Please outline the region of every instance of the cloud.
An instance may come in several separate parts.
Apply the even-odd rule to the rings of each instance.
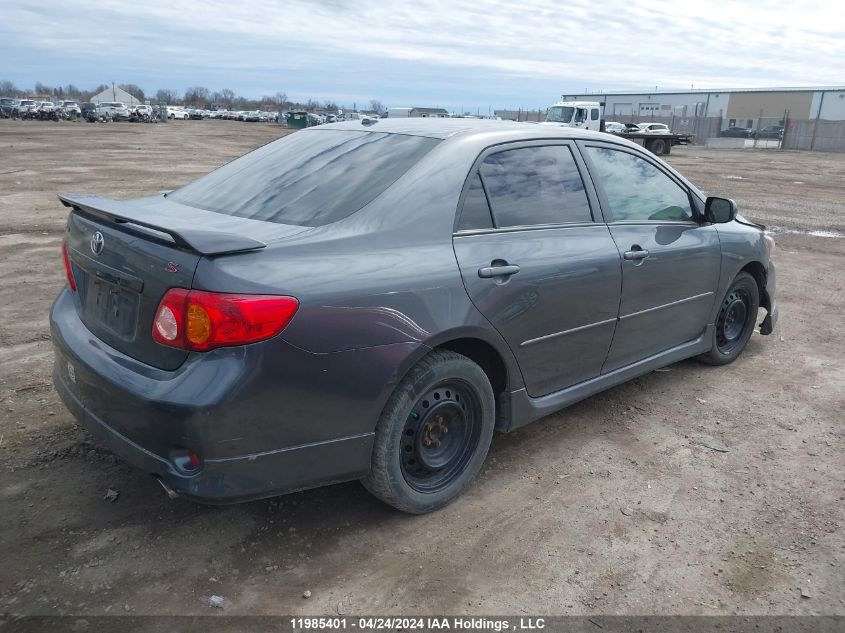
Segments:
[[[324,2],[268,1],[241,4],[218,0],[145,0],[139,3],[72,0],[52,4],[19,0],[5,9],[0,31],[0,74],[28,86],[35,81],[86,84],[112,80],[137,83],[152,91],[159,87],[227,86],[256,96],[282,89],[294,96],[364,100],[374,96],[394,105],[416,103],[475,106],[543,106],[562,93],[586,89],[745,87],[830,84],[844,81],[845,47],[841,33],[845,10],[835,3],[757,1],[701,3],[572,0],[562,3],[529,0],[458,3],[448,0]]]

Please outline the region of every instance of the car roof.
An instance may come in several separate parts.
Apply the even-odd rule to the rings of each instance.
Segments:
[[[596,131],[530,122],[519,122],[483,119],[455,118],[420,118],[371,119],[367,125],[358,120],[323,125],[307,129],[311,131],[326,130],[367,131],[422,136],[443,139],[459,136],[463,137],[481,135],[488,141],[500,135],[503,142],[521,139],[564,138],[607,140],[607,134]]]

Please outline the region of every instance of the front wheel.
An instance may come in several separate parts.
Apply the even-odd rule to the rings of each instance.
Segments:
[[[368,490],[383,501],[405,512],[420,514],[439,509],[454,500],[472,481],[480,470],[490,446],[495,422],[495,400],[488,378],[479,366],[466,357],[450,351],[438,350],[421,360],[401,382],[385,407],[376,428],[371,471],[363,481]]]
[[[741,272],[736,277],[724,297],[717,316],[715,326],[715,334],[711,349],[697,358],[701,361],[713,365],[724,365],[735,361],[745,348],[753,332],[759,308],[759,291],[756,281],[749,273]]]

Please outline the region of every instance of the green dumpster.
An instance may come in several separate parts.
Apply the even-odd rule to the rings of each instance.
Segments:
[[[299,129],[307,127],[308,121],[308,116],[306,111],[291,111],[286,114],[288,127],[296,128]]]

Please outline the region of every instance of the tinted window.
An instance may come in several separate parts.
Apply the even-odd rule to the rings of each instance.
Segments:
[[[492,154],[486,158],[480,169],[497,226],[500,227],[592,221],[585,189],[570,149],[565,146],[548,146],[514,149]]]
[[[689,220],[693,218],[688,193],[668,176],[647,161],[627,152],[597,147],[588,147],[587,150],[594,165],[592,173],[603,189],[608,200],[614,220]]]
[[[477,172],[470,182],[469,188],[465,197],[458,224],[458,230],[493,228],[490,210],[488,203],[479,174]]]
[[[592,109],[591,110],[591,120],[598,120],[599,118],[599,113],[598,109],[594,108]]]
[[[337,221],[357,211],[374,199],[439,143],[439,139],[384,133],[327,130],[313,130],[294,133],[258,149],[195,181],[170,195],[174,201],[224,214],[293,225],[318,226]]]

